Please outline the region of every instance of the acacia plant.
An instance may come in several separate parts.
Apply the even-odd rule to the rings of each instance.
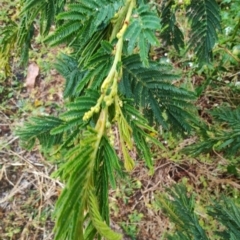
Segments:
[[[175,225],[176,229],[173,235],[168,234],[167,237],[168,240],[187,240],[198,239],[209,240],[210,238],[206,228],[201,225],[199,220],[204,221],[202,217],[195,213],[195,198],[193,194],[189,195],[185,186],[180,184],[181,185],[176,185],[171,189],[167,189],[166,193],[159,195],[159,204],[166,214]],[[229,198],[225,196],[223,196],[217,200],[219,201],[213,201],[206,207],[208,215],[214,218],[218,223],[214,225],[222,224],[220,228],[215,230],[213,235],[217,235],[217,239],[224,239],[235,240],[239,238],[240,232],[240,211],[239,207],[234,200]],[[170,200],[168,195],[172,196]]]
[[[150,172],[154,172],[150,145],[155,144],[162,147],[161,143],[154,138],[157,127],[161,125],[164,130],[178,131],[184,134],[190,132],[194,108],[191,102],[195,98],[194,94],[185,89],[175,86],[172,81],[179,78],[170,65],[157,60],[153,61],[152,54],[157,46],[161,46],[162,41],[173,44],[178,50],[184,46],[183,36],[176,21],[175,14],[180,6],[177,1],[164,1],[160,4],[155,1],[133,0],[77,0],[73,1],[57,0],[20,0],[20,16],[5,28],[1,37],[0,58],[2,63],[7,66],[13,49],[17,49],[23,62],[27,62],[28,52],[34,32],[34,27],[38,22],[40,26],[40,32],[45,42],[52,46],[63,44],[71,49],[71,54],[61,54],[54,67],[65,77],[66,82],[64,90],[65,106],[62,113],[57,117],[49,116],[39,116],[30,118],[23,128],[18,130],[18,134],[28,148],[32,147],[37,139],[43,148],[48,149],[54,146],[55,152],[61,155],[62,162],[55,176],[61,178],[65,186],[57,202],[54,215],[56,220],[55,229],[55,239],[68,239],[75,240],[103,238],[111,240],[116,239],[121,239],[121,235],[112,231],[109,225],[108,189],[110,184],[113,189],[116,185],[115,178],[116,174],[123,176],[125,171],[131,171],[134,167],[135,162],[130,153],[132,149],[137,149],[139,156],[144,159]],[[211,50],[216,40],[216,30],[219,26],[219,15],[218,6],[214,0],[185,1],[185,5],[191,25],[191,36],[188,46],[194,49],[200,62],[208,62],[211,57]],[[119,159],[115,146],[116,141],[123,159]],[[54,32],[49,33],[53,23],[56,27]],[[5,66],[5,72],[9,73],[10,68]]]

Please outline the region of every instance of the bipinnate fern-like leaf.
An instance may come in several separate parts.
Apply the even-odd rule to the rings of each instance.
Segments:
[[[89,200],[88,204],[90,215],[91,218],[95,227],[100,234],[105,237],[106,240],[121,240],[122,238],[122,236],[112,230],[111,229],[102,219],[98,209],[97,199],[94,193],[94,189],[92,188],[90,188],[89,193]]]
[[[21,138],[22,142],[26,148],[31,149],[36,142],[37,139],[43,147],[48,149],[55,145],[60,144],[61,148],[70,144],[79,133],[79,131],[85,127],[87,123],[83,121],[83,117],[86,111],[87,111],[94,106],[99,96],[97,92],[93,90],[88,90],[85,96],[79,97],[72,102],[66,105],[67,109],[66,112],[61,114],[58,118],[50,116],[44,116],[34,117],[30,118],[28,122],[21,128],[17,129],[16,133]]]
[[[173,235],[168,235],[167,238],[169,240],[192,240],[192,238],[188,236],[187,237],[184,233],[178,232]]]
[[[116,153],[115,149],[114,151],[114,146],[110,144],[109,140],[105,137],[103,137],[101,144],[102,144],[103,154],[105,160],[104,161],[105,171],[106,169],[105,174],[107,171],[108,179],[108,180],[112,188],[114,189],[116,188],[116,184],[115,173],[122,177],[123,175],[121,170],[122,168],[120,160]],[[99,184],[103,185],[100,181]]]
[[[62,134],[69,131],[74,135],[69,135],[69,141],[75,136],[75,132],[78,132],[86,126],[88,122],[82,120],[85,113],[86,112],[90,110],[95,104],[99,96],[98,92],[97,92],[93,90],[87,90],[85,96],[76,97],[74,101],[67,104],[66,103],[67,110],[58,117],[63,121],[59,125],[52,129],[50,133],[53,135],[60,134]],[[64,145],[68,144],[67,138],[65,141]]]
[[[55,214],[57,220],[55,227],[55,239],[83,239],[83,229],[84,211],[86,207],[89,195],[88,190],[91,186],[93,179],[93,172],[95,160],[96,147],[95,143],[98,141],[97,134],[93,131],[89,132],[84,132],[85,140],[83,141],[64,156],[69,160],[60,168],[56,174],[62,176],[60,177],[66,181],[66,186],[63,191],[56,205],[56,209]]]
[[[64,93],[64,98],[70,97],[71,98],[76,97],[82,93],[80,92],[79,94],[76,89],[78,85],[82,79],[84,74],[84,72],[79,70],[77,60],[76,60],[71,56],[69,56],[65,54],[61,54],[58,58],[56,63],[54,65],[57,71],[64,77],[65,81],[65,85],[63,95]]]
[[[26,0],[21,2],[20,19],[15,21],[11,20],[9,24],[4,29],[1,33],[0,42],[0,62],[1,67],[5,68],[4,70],[7,75],[11,74],[9,65],[10,61],[10,56],[14,50],[15,55],[20,56],[20,60],[21,64],[26,65],[28,61],[28,53],[31,46],[31,42],[34,35],[35,28],[34,27],[34,22],[37,18],[40,26],[40,31],[41,35],[46,36],[49,32],[51,27],[54,23],[56,15],[62,11],[63,11],[66,1],[67,0],[48,0],[50,1],[42,0]]]
[[[140,156],[143,156],[144,159],[151,172],[153,171],[152,154],[150,150],[149,142],[150,143],[152,143],[163,149],[164,149],[163,145],[153,137],[150,135],[154,133],[156,134],[156,132],[153,128],[148,125],[148,123],[147,119],[142,116],[133,106],[133,101],[129,100],[124,100],[123,111],[124,115],[125,115],[128,122],[131,127],[133,135],[133,138]]]
[[[234,240],[239,238],[240,234],[240,207],[234,203],[234,201],[228,198],[224,197],[222,197],[219,202],[216,202],[212,207],[211,205],[208,209],[208,214],[213,217],[217,219],[220,223],[226,227],[227,228],[223,231],[218,231],[217,233],[221,238],[222,239],[227,239]]]
[[[172,0],[168,1],[163,0],[161,4],[161,22],[163,26],[163,30],[161,33],[161,37],[168,45],[173,44],[176,50],[179,52],[180,48],[184,47],[184,34],[185,34],[188,39],[188,50],[190,49],[194,50],[199,64],[202,65],[206,63],[210,63],[212,59],[212,50],[214,46],[217,41],[217,35],[218,31],[221,31],[221,26],[220,9],[216,0],[194,0],[183,2],[184,6],[186,9],[186,15],[190,24],[190,34],[188,35],[182,32],[179,27],[176,21],[177,15],[178,10],[180,5],[176,4],[176,1]]]
[[[97,29],[101,28],[101,25],[106,26],[110,21],[114,15],[118,10],[124,3],[124,1],[103,0],[97,1],[90,0],[90,1],[86,0],[83,0],[76,3],[72,3],[68,4],[68,11],[65,12],[58,15],[58,19],[63,20],[77,20],[83,23],[87,22],[92,19],[92,26],[89,30],[94,32],[95,30],[92,29]]]
[[[55,19],[54,19],[56,15],[62,11],[64,6],[66,2],[66,0],[47,0],[49,1],[41,0],[25,0],[21,11],[21,15],[28,15],[30,18],[29,24],[30,23],[36,19],[36,17],[40,16],[40,31],[42,35],[45,35],[49,33],[50,28],[54,22]]]
[[[37,139],[38,139],[40,143],[43,147],[47,149],[52,147],[53,146],[58,144],[61,143],[62,139],[62,133],[56,134],[57,135],[52,135],[51,136],[50,131],[64,123],[63,122],[62,120],[58,118],[50,116],[44,116],[40,117],[34,117],[30,118],[28,123],[25,124],[24,128],[21,128],[17,129],[16,133],[20,138],[24,144],[25,148],[31,149],[35,143]]]
[[[9,75],[10,75],[11,71],[10,61],[11,57],[11,52],[15,45],[16,40],[17,38],[18,30],[18,26],[15,22],[11,21],[10,21],[6,27],[1,31],[0,44],[0,67],[6,76]]]
[[[209,240],[204,230],[200,225],[197,215],[194,213],[194,209],[195,205],[193,196],[188,197],[186,187],[183,185],[176,185],[168,191],[168,192],[173,199],[170,201],[167,195],[163,195],[159,197],[159,204],[166,213],[170,220],[176,224],[177,230],[175,234],[168,239],[175,239],[181,239],[180,237],[184,237],[182,239],[193,239],[198,240],[196,239]]]
[[[235,128],[239,128],[240,118],[240,108],[232,109],[229,107],[220,107],[222,108],[217,108],[212,111],[211,114],[217,121],[222,123],[226,123],[230,126],[229,127]]]
[[[184,46],[184,36],[177,23],[176,18],[175,12],[178,10],[178,5],[177,7],[174,0],[164,0],[163,2],[162,0],[161,10],[160,15],[161,13],[161,17],[162,29],[163,29],[160,36],[164,40],[167,45],[174,45],[175,49],[179,52],[181,47],[182,49]],[[175,7],[172,6],[176,5],[175,6]]]
[[[126,97],[134,99],[136,105],[151,113],[155,117],[153,118],[167,130],[169,126],[169,123],[177,129],[181,131],[185,131],[189,132],[191,128],[190,124],[188,120],[194,119],[193,115],[184,108],[191,109],[191,100],[195,99],[193,93],[181,88],[174,86],[172,82],[178,78],[179,76],[173,73],[170,66],[150,61],[148,69],[144,67],[138,55],[132,55],[123,59],[123,77],[120,83],[120,88],[122,92]]]
[[[81,95],[86,88],[89,83],[91,84],[91,89],[96,89],[99,87],[106,76],[111,66],[112,62],[112,55],[103,48],[100,48],[99,51],[86,59],[85,60],[85,64],[79,67],[79,63],[77,61],[74,57],[63,54],[59,57],[57,62],[55,65],[56,68],[62,76],[64,76],[66,82],[64,90],[64,98],[68,97],[71,98],[76,97]]]
[[[59,27],[55,33],[47,37],[45,41],[49,42],[52,46],[67,42],[72,44],[76,41],[80,41],[82,46],[88,43],[91,39],[94,33],[103,30],[109,25],[110,21],[121,6],[123,6],[123,1],[108,1],[104,0],[98,1],[88,0],[84,0],[77,3],[68,4],[68,10],[58,15],[58,21],[64,21],[64,24],[60,27]]]
[[[165,212],[172,222],[175,223],[176,229],[174,235],[168,235],[166,239],[173,240],[177,239],[181,240],[183,239],[190,240],[194,239],[196,240],[201,239],[208,240],[210,239],[207,235],[206,231],[200,225],[198,219],[202,216],[197,216],[194,211],[195,207],[193,193],[189,197],[185,185],[179,184],[181,185],[175,185],[173,188],[168,190],[167,194],[159,196],[159,205]],[[230,239],[231,240],[235,240],[239,238],[240,234],[240,208],[232,199],[224,197],[220,197],[219,201],[215,201],[209,206],[207,206],[207,214],[215,219],[225,227],[223,228],[222,226],[215,232],[219,237],[220,240]],[[170,198],[166,195],[169,194]]]
[[[121,239],[121,235],[112,231],[107,224],[109,224],[108,195],[108,174],[111,183],[114,176],[109,176],[113,174],[114,170],[119,168],[118,158],[115,152],[104,137],[103,138],[93,129],[89,129],[83,133],[83,140],[68,152],[65,156],[67,160],[55,174],[55,176],[59,176],[66,181],[66,186],[57,202],[55,214],[57,221],[55,227],[55,239],[94,239],[96,232],[106,239]],[[84,233],[84,222],[90,222],[89,225]],[[88,210],[89,214],[85,215],[84,211]]]
[[[82,24],[77,21],[70,21],[62,25],[56,30],[54,34],[48,36],[45,40],[46,43],[50,43],[51,46],[54,46],[62,44],[67,42],[70,43],[71,43],[72,39],[76,38],[77,31],[78,33],[82,27]]]
[[[138,47],[141,60],[144,66],[148,66],[148,54],[150,46],[155,46],[159,45],[159,41],[155,35],[156,31],[161,29],[160,21],[156,11],[153,9],[150,10],[150,6],[147,4],[141,4],[136,10],[133,14],[130,24],[124,36],[124,37],[128,44],[128,49],[127,47],[128,54],[132,54],[136,46],[137,47]]]
[[[228,156],[233,156],[239,153],[240,145],[240,107],[233,110],[228,107],[224,108],[219,108],[212,111],[210,113],[216,121],[216,125],[210,128],[204,124],[200,125],[199,132],[201,139],[196,143],[186,147],[183,151],[194,156],[196,156],[204,152],[217,151],[225,153]]]
[[[57,144],[62,144],[61,148],[65,147],[69,150],[63,156],[64,162],[54,176],[60,176],[62,180],[67,184],[57,202],[55,214],[56,219],[55,232],[55,239],[83,239],[87,236],[89,240],[94,238],[97,233],[108,239],[121,239],[120,235],[112,231],[108,226],[109,223],[108,184],[111,183],[112,187],[116,187],[114,172],[121,172],[119,159],[113,147],[109,142],[107,137],[103,135],[104,133],[105,123],[100,121],[100,130],[95,130],[90,127],[86,130],[83,130],[87,123],[82,120],[84,113],[88,111],[95,103],[98,97],[97,91],[88,90],[85,96],[79,97],[73,102],[69,103],[67,112],[61,115],[59,119],[52,117],[35,117],[20,130],[17,132],[21,139],[30,142],[32,146],[37,138],[44,148],[51,147]],[[81,134],[82,138],[80,142],[76,141],[79,137],[79,132],[82,128]],[[86,221],[90,224],[84,232],[84,225]],[[85,215],[85,211],[89,211],[89,215]]]
[[[212,50],[217,40],[217,31],[221,31],[220,16],[220,12],[219,7],[215,0],[191,0],[189,6],[187,6],[187,16],[191,24],[191,32],[189,38],[190,38],[189,43],[189,48],[193,48],[199,61],[201,64],[205,63],[209,63],[212,59]]]

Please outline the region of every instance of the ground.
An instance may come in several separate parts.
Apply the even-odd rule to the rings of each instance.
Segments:
[[[43,111],[46,113],[52,113],[55,111],[54,106],[54,102],[61,104],[61,98],[56,94],[60,91],[62,84],[62,79],[57,75],[52,74],[52,80],[51,84],[47,84],[42,74],[38,77],[35,88],[30,91],[24,86],[24,77],[23,75],[16,79],[16,86],[12,86],[12,79],[6,80],[4,90],[0,96],[2,103],[0,113],[1,116],[0,131],[0,215],[2,220],[0,223],[0,239],[43,239],[45,240],[53,238],[52,229],[54,224],[51,220],[51,215],[54,204],[63,185],[58,180],[51,178],[51,173],[57,168],[52,164],[47,162],[38,147],[30,152],[26,151],[21,147],[17,136],[15,136],[14,131],[17,127],[21,127],[25,119],[31,111],[36,111],[40,115]],[[58,90],[51,93],[51,86],[58,86]],[[8,92],[9,88],[13,95],[8,97]]]

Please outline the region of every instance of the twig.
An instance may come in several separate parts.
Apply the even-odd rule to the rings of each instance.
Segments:
[[[40,176],[52,181],[53,182],[57,184],[62,188],[64,187],[64,184],[59,181],[52,178],[45,174],[41,172],[32,171],[28,170],[27,170],[24,172],[32,173]]]
[[[18,139],[20,137],[16,137],[14,138],[1,147],[0,148],[2,149],[6,147]]]
[[[5,202],[11,198],[18,192],[22,190],[21,188],[19,189],[17,189],[19,185],[20,184],[22,179],[23,179],[24,174],[23,173],[17,182],[14,187],[7,196],[4,197],[0,199],[0,204],[1,204]],[[25,189],[25,186],[24,187]]]

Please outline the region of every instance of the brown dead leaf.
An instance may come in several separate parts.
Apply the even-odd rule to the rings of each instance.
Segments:
[[[31,63],[28,67],[28,71],[26,80],[25,85],[29,91],[30,90],[33,89],[35,85],[36,79],[39,74],[39,68],[37,64],[35,63]]]

